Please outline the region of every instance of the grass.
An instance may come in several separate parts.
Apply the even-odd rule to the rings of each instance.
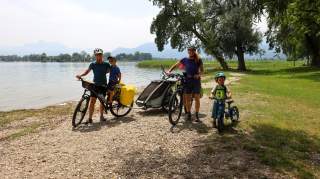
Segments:
[[[34,122],[30,122],[30,124],[20,126],[20,125],[16,126],[14,132],[0,139],[1,141],[6,140],[13,140],[28,134],[36,132],[38,128],[42,126],[50,123],[50,119],[52,119],[58,116],[64,116],[72,114],[72,112],[74,107],[71,103],[66,105],[62,106],[52,106],[41,109],[32,109],[20,110],[16,110],[5,112],[0,112],[0,130],[5,128],[13,122],[23,120],[27,118],[41,119],[41,121]]]
[[[233,141],[229,139],[227,142],[231,145],[240,139],[241,148],[257,156],[261,163],[269,166],[280,173],[299,178],[320,178],[320,161],[318,156],[320,155],[320,108],[320,69],[307,67],[303,66],[303,62],[298,62],[294,68],[292,62],[276,61],[263,61],[261,62],[247,62],[248,70],[238,83],[231,86],[232,92],[237,105],[240,109],[241,115],[241,121],[237,126],[238,130],[243,131],[235,135],[226,134],[220,138],[232,137]],[[213,78],[213,74],[220,69],[212,62],[208,64],[205,64],[207,75],[206,81]],[[236,64],[231,62],[230,66],[236,69]],[[226,72],[228,77],[233,70]],[[209,89],[205,89],[205,92],[209,93]],[[210,137],[212,139],[217,137]]]
[[[73,109],[73,105],[69,104],[62,106],[52,106],[40,109],[30,109],[16,110],[5,112],[0,112],[0,128],[3,127],[4,127],[14,121],[17,121],[25,119],[31,117],[40,118],[49,119],[53,118],[57,116],[70,115]]]
[[[319,108],[320,104],[320,69],[305,67],[298,67],[292,68],[290,63],[286,62],[281,63],[279,62],[266,62],[257,64],[251,63],[248,64],[251,70],[241,80],[239,85],[232,86],[233,93],[238,100],[237,104],[245,114],[242,118],[243,121],[238,126],[249,134],[242,138],[243,148],[256,154],[262,162],[281,172],[288,173],[300,178],[315,178],[320,177],[320,172],[319,161],[314,156],[320,154],[320,117],[320,112]]]

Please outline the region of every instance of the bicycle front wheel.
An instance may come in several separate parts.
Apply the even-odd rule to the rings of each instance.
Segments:
[[[82,97],[78,104],[77,105],[74,112],[72,120],[72,126],[74,127],[78,127],[76,126],[80,125],[83,120],[85,116],[87,111],[90,98],[88,97]]]
[[[169,118],[169,122],[173,125],[177,125],[180,119],[182,113],[183,105],[183,99],[182,94],[180,94],[177,90],[171,97],[169,104],[169,108],[168,112]]]
[[[127,115],[132,110],[133,106],[133,102],[132,101],[131,105],[125,106],[127,105],[123,105],[118,101],[113,101],[111,106],[110,109],[111,114],[115,116],[116,117],[123,117]]]

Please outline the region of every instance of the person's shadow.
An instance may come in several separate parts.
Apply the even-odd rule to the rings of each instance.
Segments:
[[[95,122],[89,125],[85,124],[81,124],[77,127],[76,128],[72,128],[72,131],[77,132],[84,132],[82,133],[97,131],[101,130],[104,127],[114,127],[124,123],[129,123],[136,120],[135,118],[131,117],[122,117],[118,118],[114,117],[115,118],[108,119],[104,122]]]

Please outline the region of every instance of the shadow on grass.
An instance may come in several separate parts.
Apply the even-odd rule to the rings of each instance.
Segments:
[[[257,125],[252,127],[253,131],[251,134],[254,140],[247,140],[246,137],[244,143],[244,148],[248,150],[256,153],[261,160],[261,162],[274,168],[280,171],[292,172],[300,178],[313,178],[315,177],[311,168],[317,167],[312,164],[317,162],[312,157],[314,153],[319,154],[320,152],[320,142],[319,138],[314,137],[307,134],[303,131],[295,130],[288,130],[264,124],[265,125]]]
[[[115,118],[109,119],[105,122],[94,122],[93,124],[89,125],[82,124],[76,128],[71,129],[76,132],[85,132],[83,133],[89,132],[98,131],[102,129],[104,127],[114,127],[124,123],[128,123],[136,120],[135,118],[129,117],[123,117],[119,118]]]

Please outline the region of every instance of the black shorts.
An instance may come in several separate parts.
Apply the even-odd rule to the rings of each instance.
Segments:
[[[116,88],[115,87],[118,83],[119,82],[109,81],[108,85],[107,86],[108,91],[112,91]]]
[[[187,94],[200,94],[201,92],[201,81],[196,79],[187,79],[184,86],[184,93]]]
[[[94,89],[92,89],[96,92],[94,93],[101,94],[105,97],[106,97],[107,88],[102,86],[94,86]],[[90,97],[94,97],[97,98],[97,95],[92,92],[90,93]]]

